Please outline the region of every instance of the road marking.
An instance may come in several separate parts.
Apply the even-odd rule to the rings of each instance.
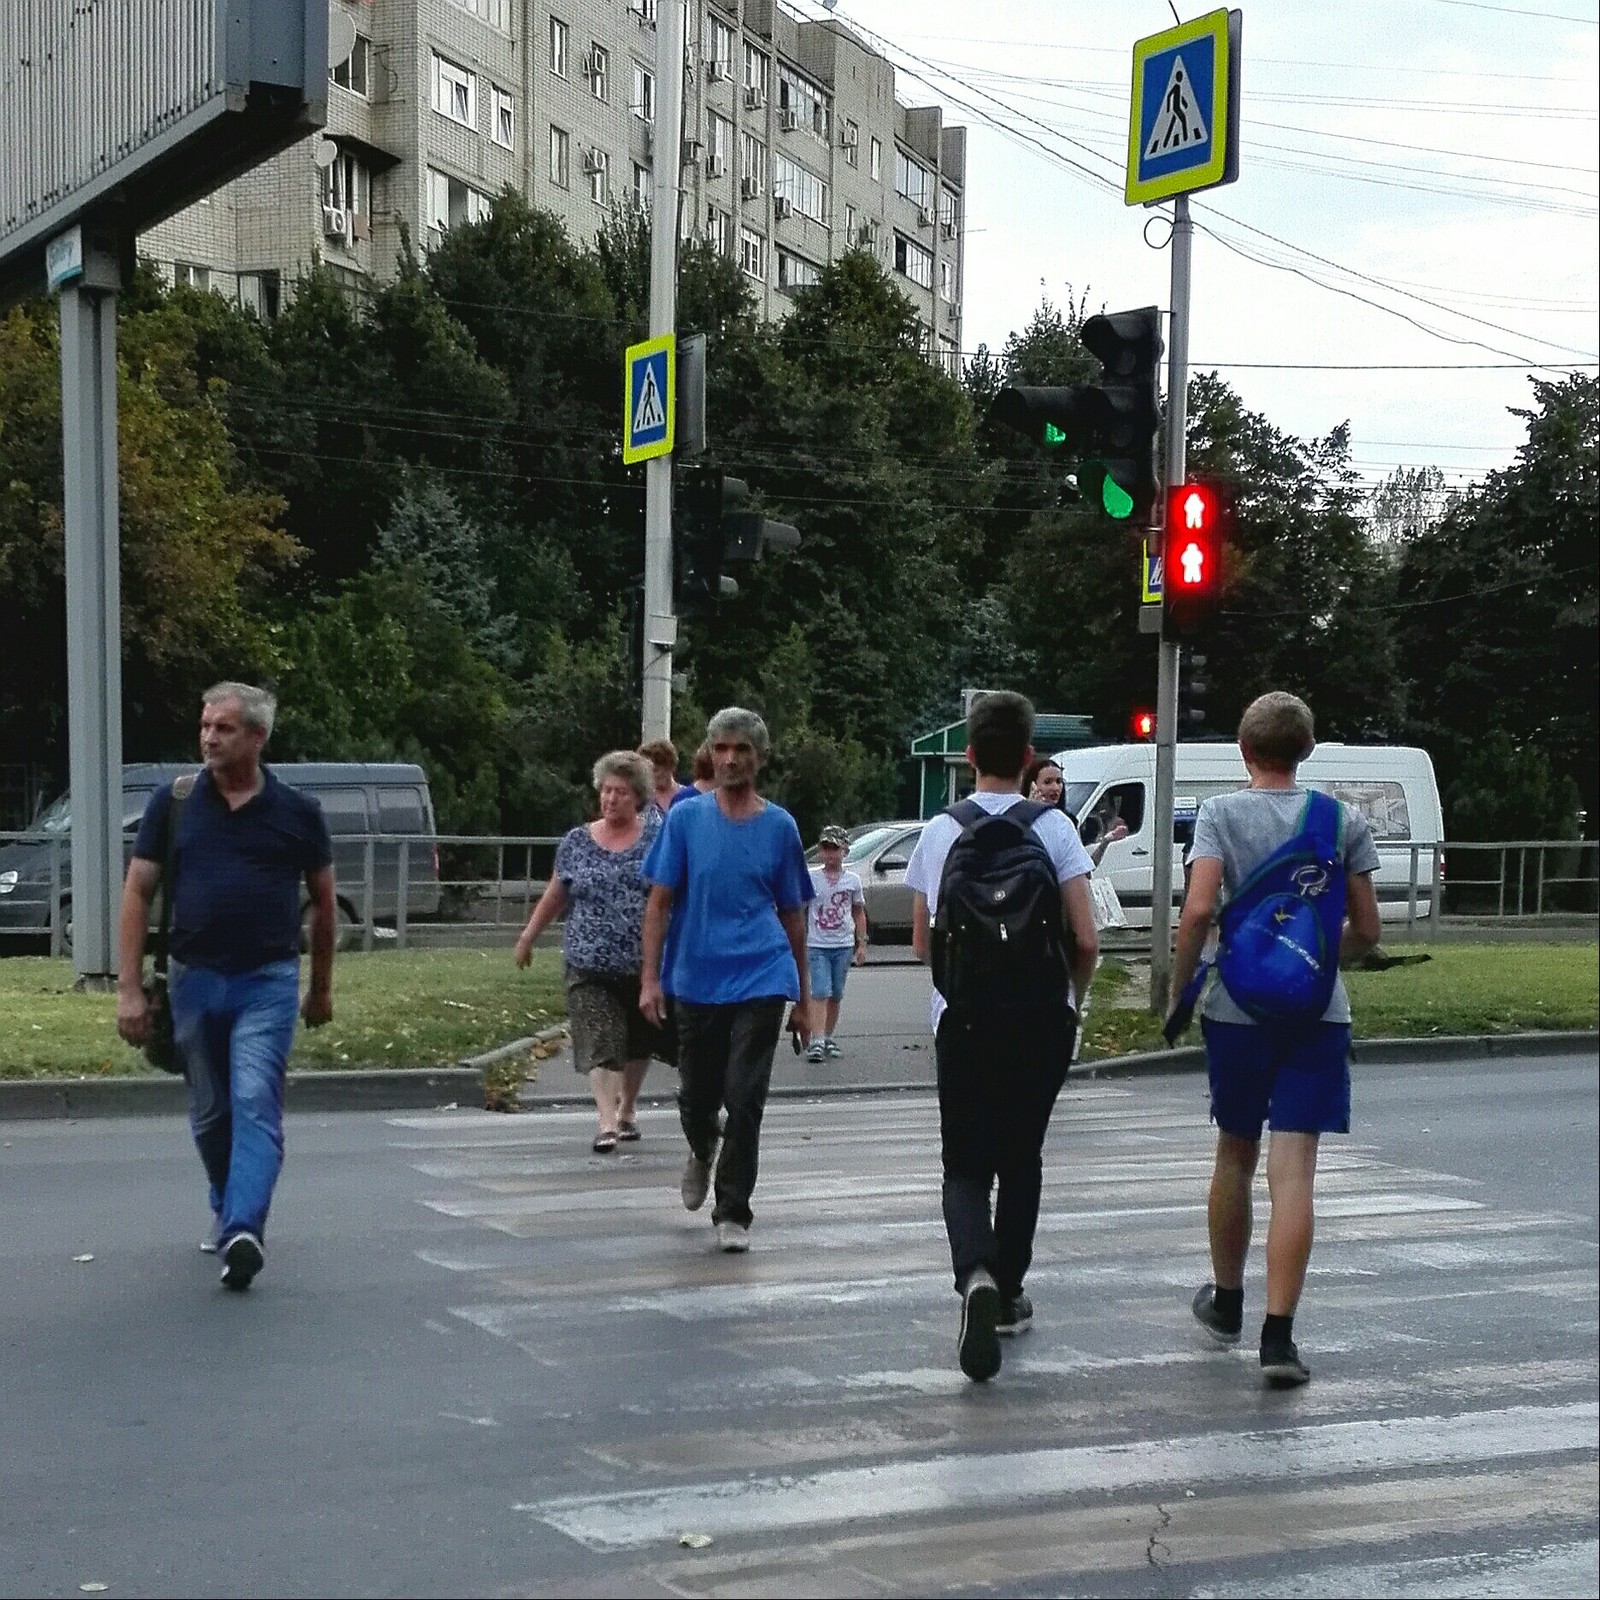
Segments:
[[[634,1548],[667,1540],[684,1528],[745,1537],[875,1518],[946,1515],[1072,1494],[1175,1488],[1220,1481],[1280,1481],[1497,1462],[1569,1451],[1596,1452],[1600,1405],[1589,1401],[1550,1407],[1521,1406],[1455,1415],[1344,1422],[1281,1430],[1193,1436],[1120,1445],[953,1455],[790,1477],[724,1480],[668,1490],[567,1497],[514,1505],[594,1551]]]

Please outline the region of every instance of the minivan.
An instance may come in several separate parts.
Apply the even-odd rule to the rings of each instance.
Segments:
[[[390,835],[396,842],[374,843],[371,915],[375,921],[394,921],[399,909],[399,838],[408,839],[406,917],[437,914],[440,901],[439,866],[434,812],[427,777],[420,765],[396,763],[283,763],[270,763],[270,771],[283,782],[315,796],[322,805],[333,841],[340,947],[346,946],[365,919],[365,834]],[[52,857],[57,858],[63,927],[69,929],[71,900],[70,797],[65,794],[42,811],[25,838],[0,845],[0,933],[48,933],[51,921]],[[191,763],[130,763],[123,768],[122,825],[126,855],[152,792],[198,765]]]
[[[1414,854],[1416,916],[1431,914],[1436,850],[1442,877],[1443,813],[1432,763],[1426,751],[1414,747],[1340,744],[1320,742],[1299,768],[1299,781],[1358,808],[1370,825],[1381,861],[1373,880],[1383,920],[1405,920],[1411,913]],[[1065,806],[1090,846],[1120,817],[1128,833],[1108,846],[1098,868],[1114,886],[1132,926],[1149,928],[1151,917],[1154,839],[1153,812],[1155,745],[1145,742],[1064,750],[1052,758],[1063,772]],[[1220,741],[1177,744],[1172,879],[1175,906],[1181,904],[1184,879],[1182,860],[1201,800],[1248,786],[1249,777],[1237,744]]]

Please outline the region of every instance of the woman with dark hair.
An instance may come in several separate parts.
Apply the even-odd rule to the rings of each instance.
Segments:
[[[1055,761],[1046,757],[1038,757],[1025,769],[1020,787],[1025,798],[1041,803],[1054,810],[1064,810],[1064,781],[1061,769]]]

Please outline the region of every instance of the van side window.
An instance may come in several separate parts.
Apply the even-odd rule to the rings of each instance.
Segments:
[[[370,831],[369,826],[366,794],[362,789],[354,787],[329,787],[313,791],[323,807],[330,833],[337,835],[365,834]]]
[[[1136,781],[1113,786],[1101,794],[1080,826],[1080,835],[1085,845],[1091,847],[1120,820],[1125,826],[1129,837],[1136,835],[1142,830],[1145,811],[1145,784]]]
[[[413,787],[396,787],[384,786],[377,790],[379,822],[379,832],[388,835],[421,835],[427,832],[421,791]]]
[[[1407,798],[1402,784],[1394,780],[1313,782],[1310,787],[1321,789],[1362,813],[1376,841],[1409,841],[1412,835]]]

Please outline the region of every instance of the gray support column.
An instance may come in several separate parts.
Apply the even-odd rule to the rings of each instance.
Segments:
[[[122,762],[116,368],[116,296],[121,279],[115,251],[85,237],[82,276],[62,289],[60,302],[69,724],[69,783],[72,805],[72,959],[79,986],[102,988],[114,983],[117,967],[116,925],[124,863],[121,834]]]

